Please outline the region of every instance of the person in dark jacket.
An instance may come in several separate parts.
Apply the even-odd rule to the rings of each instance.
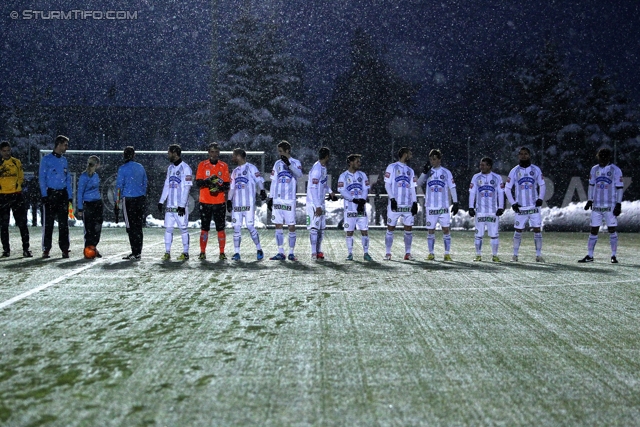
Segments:
[[[100,164],[100,160],[97,156],[93,155],[89,157],[86,170],[80,176],[78,181],[77,200],[77,218],[82,219],[84,226],[84,247],[95,249],[95,256],[101,259],[101,254],[96,248],[100,240],[103,220],[103,204],[101,199],[100,186],[100,178],[96,171]]]
[[[135,154],[134,147],[129,146],[124,149],[124,157],[125,163],[119,167],[116,181],[115,198],[115,206],[114,211],[117,224],[121,205],[132,253],[122,258],[126,260],[137,261],[141,259],[141,254],[143,243],[143,231],[147,186],[148,182],[146,172],[143,166],[139,163],[133,161]]]

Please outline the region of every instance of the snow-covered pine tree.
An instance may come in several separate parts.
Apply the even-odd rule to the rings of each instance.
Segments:
[[[221,66],[219,72],[219,84],[217,90],[219,112],[216,118],[220,140],[231,148],[239,146],[249,150],[261,150],[272,152],[276,143],[284,138],[294,144],[311,131],[311,110],[303,104],[304,95],[303,72],[300,62],[285,51],[283,41],[276,28],[263,25],[257,18],[245,13],[232,25],[232,33],[227,45],[227,59]]]

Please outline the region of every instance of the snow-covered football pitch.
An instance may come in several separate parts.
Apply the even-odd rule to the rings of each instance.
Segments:
[[[534,262],[532,233],[525,233],[519,263],[510,263],[512,232],[501,232],[501,263],[474,262],[473,232],[453,232],[453,262],[443,263],[441,232],[437,234],[436,261],[426,262],[426,232],[414,231],[414,261],[404,261],[402,232],[396,232],[393,261],[384,261],[384,230],[371,230],[371,252],[375,262],[364,262],[358,232],[354,240],[355,261],[347,263],[343,231],[329,230],[325,242],[325,262],[311,262],[307,231],[298,230],[297,261],[256,261],[253,243],[243,230],[242,261],[217,261],[217,241],[210,244],[208,261],[198,261],[198,231],[193,230],[190,262],[175,261],[182,248],[178,234],[174,235],[173,261],[163,262],[163,228],[146,228],[144,253],[140,263],[120,259],[130,251],[123,228],[105,228],[99,248],[105,257],[91,261],[81,259],[82,228],[72,228],[72,258],[63,260],[55,248],[50,260],[21,258],[18,229],[11,227],[12,257],[0,259],[0,424],[6,426],[391,426],[472,425],[638,425],[640,413],[640,235],[620,232],[619,265],[609,264],[609,235],[601,232],[594,264],[577,264],[586,252],[587,233],[544,233],[544,264]],[[266,257],[276,254],[273,229],[260,231]],[[33,245],[37,250],[40,228],[31,228]],[[232,233],[228,229],[227,254],[232,255]],[[485,260],[491,249],[485,243]]]

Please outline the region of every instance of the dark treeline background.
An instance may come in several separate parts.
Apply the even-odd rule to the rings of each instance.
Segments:
[[[444,153],[443,164],[452,170],[460,188],[465,188],[482,156],[494,157],[494,170],[505,175],[517,162],[517,150],[524,145],[532,149],[534,162],[555,182],[557,190],[549,205],[559,205],[571,176],[586,178],[598,148],[612,147],[616,162],[634,182],[625,195],[625,200],[637,200],[640,195],[639,177],[636,166],[640,160],[640,116],[637,101],[618,88],[616,73],[604,65],[587,81],[578,81],[564,59],[564,54],[552,40],[540,40],[540,45],[521,52],[508,51],[479,58],[468,66],[462,77],[430,88],[427,94],[419,84],[407,80],[386,61],[392,54],[361,28],[354,29],[349,46],[349,63],[337,78],[326,101],[318,103],[307,88],[305,63],[287,51],[287,43],[275,25],[266,24],[247,12],[234,21],[215,69],[211,100],[191,102],[187,96],[171,107],[132,107],[117,103],[118,84],[107,85],[99,102],[78,101],[65,105],[51,105],[51,88],[36,83],[8,96],[12,101],[0,106],[1,136],[14,144],[14,154],[23,159],[27,168],[35,168],[38,149],[51,148],[56,133],[70,136],[72,149],[122,149],[126,144],[149,150],[163,150],[171,143],[180,143],[185,150],[204,149],[210,140],[218,140],[226,151],[237,147],[268,152],[267,166],[275,157],[275,144],[284,138],[294,144],[294,154],[309,169],[320,146],[330,146],[335,156],[329,170],[335,177],[345,168],[344,160],[349,153],[363,153],[363,169],[370,174],[381,173],[401,146],[413,147],[412,165],[419,174],[431,148],[440,148]]]

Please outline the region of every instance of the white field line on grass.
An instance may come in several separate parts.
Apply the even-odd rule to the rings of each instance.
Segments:
[[[49,282],[36,287],[1,303],[0,304],[0,310],[10,306],[15,303],[61,282],[68,278],[76,275],[88,269],[89,269],[109,260],[116,259],[130,253],[127,251],[112,256],[108,258],[97,259],[87,265],[81,267],[65,274]],[[149,247],[157,246],[165,243],[162,241],[145,246]],[[200,234],[199,233],[192,233],[194,234]]]

